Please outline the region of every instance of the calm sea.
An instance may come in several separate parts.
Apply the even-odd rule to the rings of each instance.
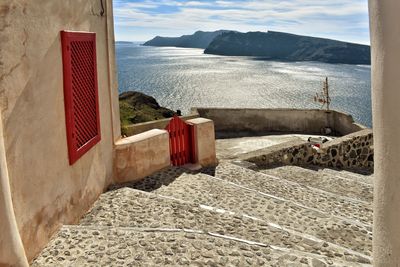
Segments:
[[[155,97],[161,105],[175,110],[179,109],[188,114],[191,107],[241,107],[264,108],[320,108],[319,104],[313,102],[314,93],[321,92],[324,78],[329,76],[330,93],[332,100],[331,108],[351,114],[356,121],[365,125],[371,127],[371,93],[370,66],[358,65],[328,64],[312,62],[283,62],[258,60],[248,57],[232,57],[205,55],[202,49],[145,47],[137,44],[117,44],[116,51],[118,71],[119,91],[136,90]]]

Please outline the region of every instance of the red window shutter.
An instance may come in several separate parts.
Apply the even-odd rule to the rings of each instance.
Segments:
[[[64,94],[66,125],[69,160],[70,166],[77,160],[101,140],[100,130],[97,75],[96,50],[96,37],[95,33],[83,32],[75,32],[61,31],[62,50],[63,60]]]

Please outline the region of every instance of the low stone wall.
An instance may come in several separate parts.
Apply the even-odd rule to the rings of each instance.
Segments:
[[[116,142],[115,151],[115,160],[116,176],[113,178],[115,183],[133,182],[138,181],[145,177],[171,165],[170,156],[170,141],[169,133],[165,130],[155,129],[148,131],[122,139]],[[201,118],[197,118],[186,121],[194,127],[194,140],[193,149],[195,149],[195,166],[200,168],[203,167],[213,166],[217,165],[214,125],[212,120]]]
[[[165,129],[165,128],[171,119],[172,118],[166,118],[168,119],[164,119],[147,122],[128,125],[123,127],[123,132],[128,136],[136,135],[154,129]],[[197,114],[191,114],[193,115],[181,116],[180,118],[186,121],[192,119],[197,118],[200,116]]]
[[[293,141],[253,152],[242,156],[241,159],[254,163],[259,167],[264,168],[268,168],[275,165],[316,165],[324,167],[329,167],[359,171],[372,173],[374,164],[373,161],[374,156],[373,143],[373,137],[372,130],[368,129],[334,139],[321,145],[321,149],[316,149],[312,147],[312,143],[301,141]]]
[[[320,150],[316,157],[313,159],[313,163],[322,166],[334,167],[339,168],[344,168],[366,170],[373,172],[374,151],[373,148],[373,134],[371,129],[364,130],[335,139],[322,145]]]
[[[169,133],[165,130],[154,129],[143,133],[119,140],[116,144],[116,156],[115,160],[116,172],[115,182],[119,183],[137,181],[153,173],[169,166],[170,166]]]
[[[342,136],[367,128],[354,122],[352,116],[347,114],[336,111],[330,111],[315,109],[260,109],[240,108],[236,109],[224,108],[192,108],[192,113],[197,113],[202,117],[210,119],[214,121],[217,138],[229,138],[243,136],[265,135],[272,133],[287,133],[310,134],[326,134],[325,129],[330,128],[332,132],[329,134],[335,136]]]

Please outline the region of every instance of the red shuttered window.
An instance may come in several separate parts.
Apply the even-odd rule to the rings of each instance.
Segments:
[[[97,75],[96,54],[96,37],[95,33],[61,31],[62,50],[63,60],[64,93],[66,124],[67,138],[70,166],[77,160],[101,140],[100,130]]]

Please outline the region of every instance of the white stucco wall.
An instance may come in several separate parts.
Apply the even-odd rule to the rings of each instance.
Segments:
[[[374,266],[400,266],[400,166],[399,162],[400,150],[400,117],[398,113],[400,97],[400,18],[399,14],[400,8],[400,0],[369,0],[372,55],[372,92],[375,158],[374,211],[373,246]]]
[[[0,5],[0,103],[4,125],[4,138],[15,217],[28,259],[32,259],[42,248],[61,224],[69,224],[79,219],[113,178],[113,151],[114,141],[120,137],[117,91],[114,70],[114,40],[112,24],[112,1],[104,0],[105,16],[100,16],[101,8],[100,0],[76,0],[72,1],[52,0],[33,1],[29,0],[1,0]],[[97,32],[97,61],[100,119],[102,140],[72,166],[69,166],[65,122],[63,91],[63,79],[60,30],[86,31]],[[7,247],[0,238],[0,250]],[[3,221],[0,217],[0,229]]]

